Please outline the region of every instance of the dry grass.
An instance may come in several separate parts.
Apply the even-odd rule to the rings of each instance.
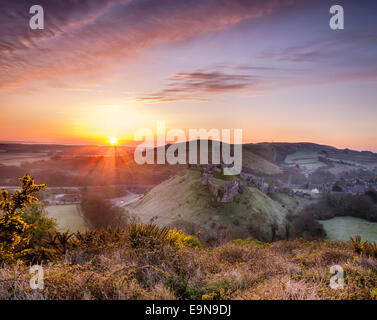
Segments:
[[[270,245],[248,240],[228,243],[219,247],[202,249],[183,247],[162,246],[153,249],[133,248],[126,245],[101,249],[98,253],[90,255],[83,248],[70,250],[58,261],[44,265],[45,275],[45,290],[32,290],[29,286],[30,277],[29,266],[19,264],[12,266],[4,266],[0,271],[0,299],[301,299],[377,299],[377,259],[356,253],[349,244],[338,242],[309,242],[301,240],[276,242]],[[330,267],[335,264],[343,266],[346,276],[344,290],[334,290],[330,288]]]

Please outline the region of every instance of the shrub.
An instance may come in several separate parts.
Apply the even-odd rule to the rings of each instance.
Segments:
[[[237,244],[248,248],[259,247],[263,245],[263,243],[262,242],[251,237],[249,237],[245,239],[236,239],[232,241]]]
[[[18,180],[21,182],[21,191],[17,191],[9,197],[7,190],[2,190],[1,193],[0,210],[4,213],[0,215],[0,262],[4,262],[11,263],[27,254],[29,245],[30,237],[27,233],[31,227],[28,223],[24,221],[24,210],[32,203],[39,200],[33,195],[47,187],[44,185],[38,185],[34,184],[34,179],[27,175],[26,175]]]
[[[102,198],[102,195],[95,194],[91,194],[84,192],[81,198],[80,206],[84,216],[90,223],[93,228],[105,228],[110,227],[125,226],[128,222],[128,217],[125,211],[121,208],[113,206],[110,201]]]
[[[145,224],[147,225],[132,223],[128,228],[127,236],[128,244],[133,248],[147,248],[151,249],[163,245],[168,245],[176,247],[185,247],[183,246],[196,247],[201,248],[201,244],[199,240],[193,236],[186,236],[182,230],[173,229],[169,229],[165,227],[159,227],[153,223]]]
[[[36,204],[32,204],[25,213],[24,218],[25,222],[31,226],[27,233],[30,237],[30,245],[36,245],[41,244],[42,240],[50,233],[56,231],[57,223],[55,219],[49,218],[46,215],[44,207]]]
[[[377,204],[377,191],[371,190],[369,190],[364,194],[372,200],[374,204]]]
[[[351,243],[351,246],[356,253],[360,254],[364,254],[371,257],[377,258],[377,244],[375,243],[371,243],[367,241],[362,241],[360,236],[356,236],[355,238],[351,237],[350,239]]]
[[[202,245],[198,238],[194,236],[190,235],[185,235],[183,231],[182,230],[178,230],[174,228],[175,229],[173,229],[169,231],[169,235],[173,240],[174,246],[181,247],[191,247],[202,248]]]
[[[127,233],[127,243],[133,248],[153,248],[164,243],[169,243],[170,241],[168,236],[169,228],[160,228],[156,225],[151,223],[146,225],[142,224],[133,224],[129,225]]]
[[[301,237],[308,240],[319,239],[323,239],[326,237],[326,233],[322,225],[315,219],[313,214],[309,211],[305,211],[305,208],[301,213],[294,217],[292,224],[292,228],[291,232],[294,238]]]
[[[377,206],[373,202],[374,193],[368,192],[364,195],[354,195],[348,194],[344,195],[334,194],[330,194],[321,199],[318,203],[307,206],[304,211],[311,214],[316,219],[324,220],[333,218],[337,216],[352,216],[374,222],[377,221]]]
[[[167,226],[171,229],[177,228],[178,229],[182,230],[184,233],[192,235],[195,235],[199,230],[200,229],[198,225],[191,221],[189,221],[181,219],[178,219],[173,221]]]
[[[106,247],[112,247],[121,246],[126,239],[125,238],[126,233],[125,229],[108,227],[107,229],[100,229],[90,230],[86,232],[82,233],[77,231],[74,235],[77,242],[77,245],[83,248],[93,248],[100,249]]]

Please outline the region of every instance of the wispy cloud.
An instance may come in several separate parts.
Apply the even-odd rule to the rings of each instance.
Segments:
[[[205,98],[206,94],[222,93],[226,93],[253,88],[258,86],[262,81],[259,77],[246,74],[224,73],[219,71],[209,70],[196,70],[198,71],[183,73],[176,73],[169,78],[169,82],[166,88],[159,92],[146,95],[146,96],[137,98],[136,101],[151,102],[161,102],[184,101],[190,100],[195,101],[209,101]]]
[[[28,0],[14,1],[9,0],[0,2],[0,89],[15,88],[35,80],[47,81],[57,77],[93,72],[113,67],[119,60],[136,55],[141,50],[160,43],[168,43],[197,36],[207,32],[221,29],[248,19],[257,19],[292,4],[297,0],[210,0],[206,1],[188,0],[184,1],[172,0],[102,0],[80,1],[73,0],[57,1],[41,0],[37,2],[45,8],[45,30],[30,30],[29,25],[30,16],[28,12],[34,1]]]
[[[362,31],[345,31],[329,37],[323,37],[295,45],[286,47],[276,50],[271,50],[265,51],[261,57],[275,59],[281,61],[304,62],[332,62],[337,61],[342,63],[346,60],[353,59],[355,58],[349,54],[357,52],[362,56],[366,52],[360,52],[360,48],[366,48],[372,49],[371,54],[374,58],[377,47],[377,30],[368,31],[364,30]],[[351,61],[354,63],[358,61]]]
[[[204,98],[200,98],[177,96],[174,97],[166,95],[165,96],[161,95],[152,95],[150,96],[149,96],[137,98],[133,101],[148,103],[150,103],[169,102],[167,103],[174,102],[190,102],[188,101],[195,102],[205,102],[210,100]]]

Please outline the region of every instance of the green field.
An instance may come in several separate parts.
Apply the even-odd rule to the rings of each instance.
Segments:
[[[82,232],[88,230],[87,225],[84,220],[79,213],[77,206],[73,204],[68,205],[57,205],[47,206],[46,209],[48,213],[48,217],[56,219],[58,224],[58,231],[64,231],[69,230],[70,232],[74,232],[78,231]]]
[[[327,239],[332,240],[336,240],[347,241],[350,237],[354,237],[357,235],[361,236],[362,239],[372,242],[377,242],[377,223],[371,222],[361,219],[353,217],[335,217],[335,218],[323,221],[319,221],[324,227],[326,231],[327,235]]]

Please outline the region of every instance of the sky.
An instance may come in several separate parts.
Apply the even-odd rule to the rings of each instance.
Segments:
[[[1,0],[0,6],[0,140],[52,143],[101,144],[113,136],[123,143],[131,139],[138,128],[156,129],[156,120],[165,120],[167,128],[243,129],[243,143],[270,142],[311,142],[352,149],[377,151],[377,2],[362,0],[247,0],[90,0],[49,0],[27,1]],[[40,4],[44,10],[44,30],[32,30],[29,26],[30,6]],[[332,30],[329,25],[330,7],[336,4],[344,7],[344,30]]]

